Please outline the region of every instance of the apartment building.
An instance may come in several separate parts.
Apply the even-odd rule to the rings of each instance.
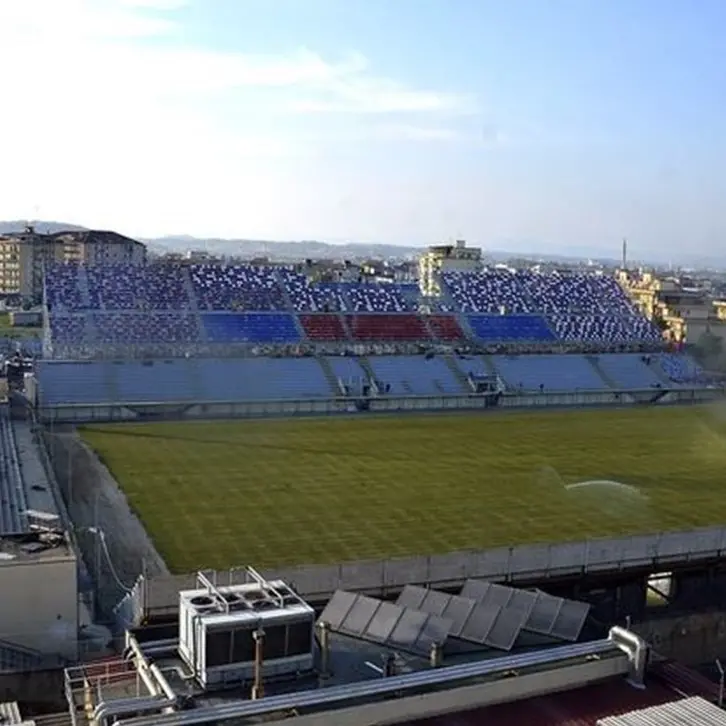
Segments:
[[[135,264],[144,264],[146,260],[146,248],[144,244],[114,232],[91,230],[60,232],[51,234],[37,233],[31,225],[22,232],[0,236],[0,296],[17,296],[27,300],[39,300],[42,296],[44,271],[49,264],[69,262],[91,265],[102,265],[118,263]]]

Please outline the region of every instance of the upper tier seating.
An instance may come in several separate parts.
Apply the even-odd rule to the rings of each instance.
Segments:
[[[166,264],[153,264],[142,266],[114,264],[105,266],[87,266],[80,273],[78,282],[82,285],[83,274],[86,274],[90,309],[121,310],[182,310],[190,307],[190,301],[184,285],[184,270],[181,266]]]
[[[354,312],[372,312],[389,313],[404,312],[410,310],[408,302],[397,286],[392,284],[356,283],[346,283],[347,295],[351,305],[350,310]]]
[[[298,317],[309,340],[318,342],[335,341],[343,341],[347,339],[347,335],[341,318],[336,314],[302,314]]]
[[[80,310],[85,307],[79,286],[79,267],[72,264],[58,264],[51,267],[46,275],[45,281],[46,295],[46,300],[51,310],[58,311],[64,310],[69,311]]]
[[[628,316],[581,314],[560,314],[549,316],[558,339],[569,342],[583,342],[620,344],[635,341],[640,341],[656,343],[662,339],[660,332],[653,324],[644,317],[632,315]]]
[[[430,335],[423,320],[414,314],[393,314],[389,315],[383,314],[346,315],[346,321],[354,340],[365,341],[425,341],[430,340]]]
[[[85,313],[67,316],[52,314],[50,316],[50,323],[52,339],[55,343],[66,345],[79,345],[88,339],[86,332],[87,317]]]
[[[202,319],[208,342],[213,343],[240,343],[244,342],[261,343],[295,343],[300,341],[301,337],[292,315],[288,313],[202,313]]]
[[[651,365],[645,364],[649,357],[638,354],[611,354],[598,356],[597,360],[601,370],[618,388],[627,389],[643,389],[663,385],[663,382]]]
[[[634,315],[634,309],[626,294],[614,278],[599,275],[576,273],[560,275],[556,274],[543,275],[527,272],[518,273],[523,281],[528,296],[536,310],[546,314],[567,312],[615,315]]]
[[[487,316],[471,315],[466,317],[472,330],[476,337],[485,342],[526,341],[534,341],[541,342],[554,340],[555,336],[542,316],[534,315],[491,315]]]
[[[247,265],[223,266],[210,264],[190,265],[191,281],[200,309],[227,311],[283,311],[287,309],[284,293],[277,277],[275,268],[270,267]]]
[[[461,341],[466,338],[458,321],[454,315],[446,314],[433,314],[425,317],[426,322],[427,321],[435,339],[439,341],[448,342],[454,342]]]
[[[96,331],[96,342],[117,346],[145,344],[189,344],[198,343],[200,339],[197,317],[193,313],[177,312],[155,312],[143,313],[102,312],[93,314],[92,318]],[[87,336],[83,342],[91,342],[88,329]]]
[[[702,368],[688,355],[671,353],[667,353],[657,357],[657,361],[667,376],[673,383],[684,384],[704,383],[708,380]]]
[[[530,304],[524,279],[520,274],[497,270],[489,270],[481,272],[445,272],[442,277],[455,304],[465,313],[493,313],[500,314],[504,309],[504,313],[529,313],[538,311]]]
[[[369,363],[379,384],[383,384],[384,391],[391,395],[423,395],[454,394],[464,392],[462,385],[443,358],[437,356],[430,358],[423,356],[370,356]],[[386,385],[390,386],[390,390],[386,390]]]
[[[339,312],[348,310],[349,306],[346,300],[345,289],[340,283],[310,283],[305,275],[281,267],[278,271],[280,280],[295,310],[299,312]]]
[[[580,355],[556,354],[552,355],[544,355],[492,356],[491,359],[502,378],[511,389],[526,391],[557,391],[602,390],[608,387],[587,359]]]

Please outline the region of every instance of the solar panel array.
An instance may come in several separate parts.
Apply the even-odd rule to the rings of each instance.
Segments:
[[[449,635],[477,644],[508,651],[513,647],[526,619],[526,614],[515,608],[507,608],[495,603],[484,603],[471,598],[448,594],[438,591],[415,586],[406,586],[396,602],[399,606],[413,608],[449,619],[453,622]]]
[[[526,613],[525,620],[522,629],[534,633],[572,642],[577,641],[588,616],[590,604],[582,602],[553,596],[538,590],[532,591],[517,589],[478,580],[467,580],[460,593],[461,597],[467,598],[486,605],[497,605],[504,608]]]
[[[451,630],[453,622],[446,617],[352,593],[338,589],[327,604],[319,620],[327,623],[332,631],[417,654],[428,655],[434,643],[443,646]]]

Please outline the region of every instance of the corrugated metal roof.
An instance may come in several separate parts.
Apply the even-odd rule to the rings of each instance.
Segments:
[[[700,697],[692,697],[673,702],[635,711],[622,715],[607,717],[599,720],[596,726],[726,726],[726,713],[722,709]]]
[[[599,684],[577,689],[495,706],[413,722],[407,726],[501,726],[510,724],[520,726],[596,726],[599,719],[669,702],[681,696],[655,679],[644,689],[640,690],[631,686],[623,679],[616,679]]]
[[[0,406],[0,536],[28,533],[29,529],[27,518],[25,514],[26,507],[23,484],[14,437],[6,406]]]

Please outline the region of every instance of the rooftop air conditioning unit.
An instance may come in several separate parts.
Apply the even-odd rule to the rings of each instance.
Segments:
[[[315,611],[282,580],[268,581],[248,567],[249,583],[216,587],[203,574],[198,575],[198,589],[180,592],[179,631],[179,653],[203,688],[209,690],[234,687],[253,680],[255,674],[256,646],[254,632],[263,631],[261,676],[265,678],[281,678],[313,670]]]

